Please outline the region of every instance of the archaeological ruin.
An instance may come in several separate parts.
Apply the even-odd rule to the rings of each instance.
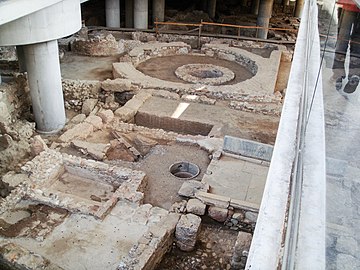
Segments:
[[[245,269],[260,210],[271,164],[281,116],[284,112],[284,100],[290,90],[288,83],[304,0],[290,1],[255,0],[249,1],[98,0],[82,1],[65,0],[35,1],[32,7],[23,0],[0,0],[0,265],[0,269],[126,270],[137,269]]]

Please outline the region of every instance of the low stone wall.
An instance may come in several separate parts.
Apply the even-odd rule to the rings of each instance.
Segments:
[[[84,101],[88,99],[95,98],[97,99],[101,90],[101,83],[98,81],[81,80],[62,79],[62,86],[64,95],[65,103],[65,109],[73,109],[76,111],[81,111],[82,107]]]
[[[71,50],[76,53],[81,55],[92,56],[107,56],[116,55],[121,53],[118,42],[116,40],[113,35],[101,33],[87,39],[83,38],[77,38],[71,42]]]
[[[140,63],[145,61],[153,57],[159,57],[163,56],[176,55],[189,54],[191,51],[191,47],[185,43],[181,42],[174,42],[170,43],[151,43],[143,44],[142,46],[138,46],[129,52],[129,56],[133,65],[136,66]]]

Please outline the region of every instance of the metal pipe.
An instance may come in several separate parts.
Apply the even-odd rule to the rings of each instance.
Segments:
[[[269,26],[269,22],[272,14],[273,0],[260,0],[259,11],[259,13],[257,19],[257,26],[262,27],[264,28],[258,30],[257,36],[258,38],[267,39],[268,29],[267,29]]]

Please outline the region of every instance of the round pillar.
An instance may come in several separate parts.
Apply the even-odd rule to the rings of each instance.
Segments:
[[[134,26],[134,0],[126,0],[125,3],[125,27],[128,28],[133,28]]]
[[[251,13],[255,15],[258,15],[259,9],[260,0],[253,0],[251,4]]]
[[[268,28],[269,26],[269,22],[272,14],[273,0],[260,0],[259,11],[259,13],[257,19],[257,26]],[[269,29],[258,29],[257,37],[260,38],[265,39],[267,38],[268,30]]]
[[[41,133],[46,133],[48,134],[55,133],[63,128],[66,121],[64,104],[63,100],[62,85],[61,79],[59,57],[57,40],[33,44],[24,46],[24,51],[28,76],[28,78],[33,109],[37,130]]]
[[[216,14],[216,0],[208,0],[208,6],[207,4],[208,10],[209,17],[214,18]]]
[[[295,7],[294,16],[295,17],[301,18],[301,16],[304,4],[304,0],[297,0],[296,3]]]
[[[25,57],[24,50],[23,46],[16,46],[16,51],[18,60],[19,72],[24,73],[22,72],[26,72],[26,68]]]
[[[114,27],[119,28],[120,26],[120,0],[107,0],[105,1],[106,21],[106,26],[109,27]]]
[[[153,20],[154,22],[157,18],[158,21],[163,22],[164,21],[165,11],[165,0],[153,0],[153,4],[152,6],[153,10],[152,14]]]
[[[147,29],[148,27],[148,0],[134,0],[134,27],[137,29]]]

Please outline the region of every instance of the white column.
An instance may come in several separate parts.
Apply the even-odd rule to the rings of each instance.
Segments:
[[[165,0],[153,0],[153,6],[152,4],[153,11],[152,15],[153,17],[153,21],[157,20],[156,19],[157,17],[158,21],[162,22],[164,21],[165,11]]]
[[[125,27],[128,28],[133,28],[134,26],[134,0],[126,0],[125,3]]]
[[[261,26],[262,27],[267,28],[269,27],[269,23],[272,13],[273,4],[274,0],[260,0],[260,2],[257,20],[257,26]],[[268,29],[258,29],[258,33],[257,36],[258,38],[267,39]]]
[[[19,72],[22,72],[20,73],[26,72],[26,68],[25,59],[24,50],[23,46],[16,46],[17,57],[18,59]]]
[[[66,121],[64,104],[63,100],[62,85],[61,79],[59,57],[57,40],[28,45],[24,45],[24,50],[29,83],[33,109],[37,130],[41,133],[55,133],[64,127]]]
[[[120,0],[107,0],[105,1],[106,19],[106,26],[109,27],[115,27],[119,28],[120,26]]]
[[[208,13],[211,18],[214,18],[216,14],[216,0],[209,0],[208,3]]]
[[[134,0],[134,27],[137,29],[147,29],[148,27],[148,0]]]

